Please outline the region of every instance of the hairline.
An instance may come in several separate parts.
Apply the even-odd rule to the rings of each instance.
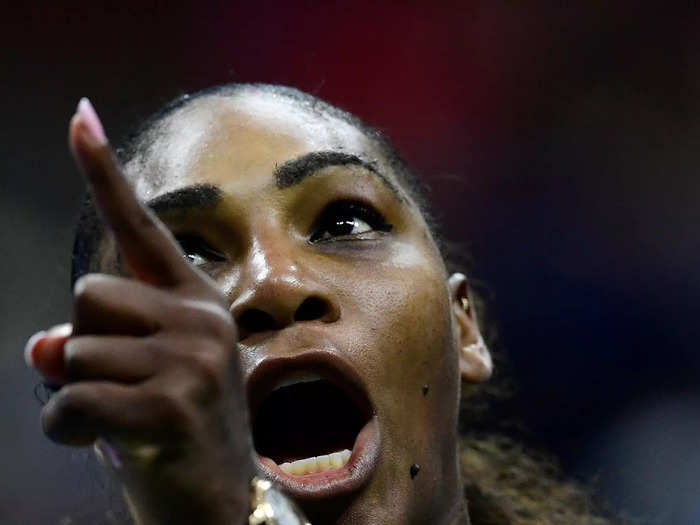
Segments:
[[[375,147],[391,174],[425,222],[428,232],[445,267],[450,265],[446,244],[428,202],[428,188],[409,168],[385,136],[377,129],[367,124],[358,117],[314,96],[287,86],[256,83],[234,83],[215,86],[190,94],[185,94],[171,101],[142,121],[138,127],[124,138],[115,150],[118,160],[130,172],[129,166],[135,163],[143,165],[167,123],[199,100],[217,97],[230,99],[243,92],[266,93],[285,99],[297,107],[321,117],[338,120],[355,128]],[[94,263],[104,231],[100,220],[88,195],[83,205],[74,241],[71,279],[73,283],[82,275],[96,269]]]

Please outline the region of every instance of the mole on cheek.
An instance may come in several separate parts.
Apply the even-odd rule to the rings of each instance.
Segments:
[[[422,388],[422,392],[423,396],[425,396],[427,395],[429,391],[429,387],[428,384],[424,384]]]
[[[414,479],[416,477],[420,470],[420,465],[413,463],[410,468],[410,473],[411,479]]]

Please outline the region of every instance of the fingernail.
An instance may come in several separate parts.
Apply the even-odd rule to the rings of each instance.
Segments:
[[[35,368],[35,364],[33,356],[33,351],[36,344],[40,339],[46,336],[46,331],[39,331],[30,337],[27,342],[24,349],[24,358],[27,365],[32,368]]]
[[[64,323],[62,324],[56,325],[48,330],[45,335],[52,337],[64,337],[72,335],[72,323]]]
[[[72,332],[72,323],[59,324],[46,331],[40,331],[30,337],[25,346],[24,353],[25,361],[27,365],[37,370],[49,380],[60,384],[65,380],[64,359],[64,346],[66,342],[70,337]]]
[[[76,113],[82,120],[89,135],[92,140],[101,145],[107,144],[107,139],[103,127],[95,110],[88,98],[84,97],[81,98],[77,107]]]

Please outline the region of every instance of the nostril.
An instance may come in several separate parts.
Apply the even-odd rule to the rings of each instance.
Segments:
[[[317,297],[309,297],[303,301],[301,305],[297,309],[294,315],[294,321],[307,321],[321,319],[328,313],[328,306],[325,301]]]
[[[242,313],[237,321],[238,327],[240,332],[249,334],[251,333],[260,332],[276,329],[276,323],[273,317],[266,312],[258,309],[248,309]]]

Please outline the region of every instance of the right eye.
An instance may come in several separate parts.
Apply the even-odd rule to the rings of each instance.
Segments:
[[[189,262],[196,266],[200,266],[209,262],[220,262],[226,260],[226,256],[214,248],[202,238],[196,235],[176,235],[176,239]]]
[[[361,202],[341,200],[332,203],[323,211],[310,238],[310,242],[349,241],[365,238],[374,238],[382,233],[390,232],[393,227],[385,221],[381,214],[372,207]]]

